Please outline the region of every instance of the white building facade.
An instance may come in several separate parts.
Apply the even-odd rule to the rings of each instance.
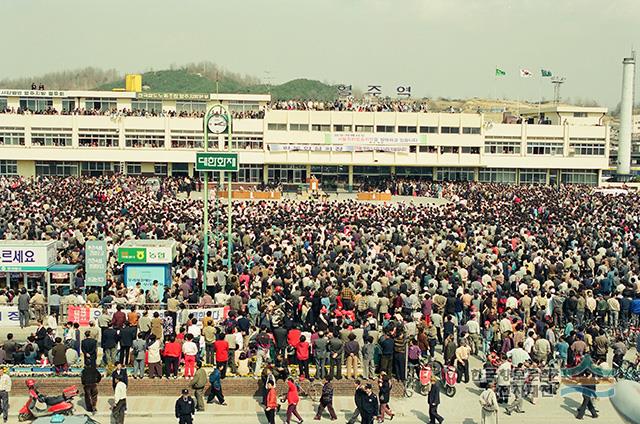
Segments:
[[[0,175],[96,175],[114,173],[149,175],[194,175],[195,152],[203,149],[203,131],[201,114],[214,104],[223,103],[237,116],[232,123],[232,150],[239,153],[240,171],[233,177],[237,183],[254,184],[278,181],[291,184],[304,183],[311,175],[346,188],[366,180],[390,176],[419,177],[435,180],[475,180],[489,182],[546,184],[569,183],[597,184],[602,171],[608,169],[609,129],[601,120],[607,109],[587,108],[530,111],[531,116],[566,116],[571,119],[545,119],[543,124],[525,120],[516,124],[493,122],[481,114],[455,113],[268,110],[270,95],[228,94],[188,94],[79,91],[0,90],[0,121]],[[226,135],[210,139],[210,149],[227,150]],[[138,114],[106,111],[145,111],[146,116],[130,116]],[[22,113],[25,108],[34,113]],[[53,109],[56,114],[45,114]]]

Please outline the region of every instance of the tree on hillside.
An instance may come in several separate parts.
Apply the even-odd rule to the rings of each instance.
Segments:
[[[91,89],[119,78],[118,74],[114,69],[104,70],[92,67],[87,68],[65,71],[47,73],[39,76],[30,76],[21,78],[7,79],[0,80],[0,87],[6,88],[27,89],[31,88],[31,83],[44,84],[46,89],[79,90]]]

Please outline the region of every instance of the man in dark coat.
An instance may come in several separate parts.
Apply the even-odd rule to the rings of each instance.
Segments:
[[[116,330],[110,327],[102,328],[101,346],[103,351],[102,365],[112,364],[115,362],[117,341],[118,341],[118,336]]]
[[[126,368],[123,367],[122,363],[116,361],[115,366],[116,366],[112,374],[112,385],[115,391],[115,387],[117,383],[117,380],[121,381],[126,385],[128,386],[128,377]]]
[[[175,417],[179,420],[179,424],[193,424],[193,416],[195,413],[195,403],[193,399],[189,396],[189,389],[183,389],[181,397],[177,399],[175,406]]]
[[[84,392],[85,406],[88,412],[95,414],[96,410],[98,395],[98,384],[101,380],[102,376],[95,366],[96,365],[86,365],[81,374],[81,382],[83,386]]]
[[[374,419],[377,415],[379,410],[379,404],[377,396],[373,393],[371,384],[366,384],[365,389],[364,387],[365,396],[363,397],[360,412],[362,419],[362,424],[374,424]]]
[[[353,414],[349,420],[347,424],[354,424],[359,416],[363,415],[361,411],[365,396],[367,396],[364,388],[360,381],[361,380],[355,380],[356,389],[355,390],[354,399],[356,407]]]
[[[81,343],[81,350],[83,354],[85,366],[91,366],[96,367],[97,357],[97,340],[93,339],[90,331],[85,331],[85,339]]]
[[[125,327],[120,330],[119,338],[120,346],[120,362],[126,366],[129,364],[130,353],[133,342],[136,338],[137,332],[137,327],[131,326],[126,321]]]
[[[440,403],[440,385],[438,382],[436,377],[432,375],[431,380],[431,386],[430,390],[428,394],[429,414],[430,424],[442,423],[445,419],[439,415],[437,410]]]

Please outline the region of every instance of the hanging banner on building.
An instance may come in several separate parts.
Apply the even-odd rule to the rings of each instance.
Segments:
[[[393,144],[423,144],[427,142],[427,136],[422,134],[408,134],[382,133],[347,133],[333,132],[324,134],[324,143],[337,143],[380,144],[392,143]]]
[[[107,243],[103,240],[88,240],[85,245],[85,269],[86,273],[85,284],[87,286],[104,286],[106,283],[107,259]]]
[[[0,326],[15,327],[20,326],[18,307],[16,306],[0,306]]]
[[[325,145],[315,144],[307,145],[295,144],[291,145],[285,144],[269,144],[268,146],[270,151],[276,152],[281,151],[312,151],[335,152],[367,152],[372,151],[409,153],[409,146],[392,146],[370,145],[361,145],[357,146],[347,145]]]
[[[135,94],[137,99],[158,100],[183,100],[202,101],[206,101],[210,99],[210,94],[200,93],[162,93],[143,92]]]

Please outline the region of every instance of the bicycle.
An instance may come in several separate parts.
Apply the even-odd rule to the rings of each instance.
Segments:
[[[316,402],[320,399],[320,396],[322,392],[323,383],[320,381],[312,381],[303,377],[294,380],[294,383],[298,389],[298,395],[304,397],[308,397],[311,401]],[[280,396],[281,399],[286,399],[287,389]]]

